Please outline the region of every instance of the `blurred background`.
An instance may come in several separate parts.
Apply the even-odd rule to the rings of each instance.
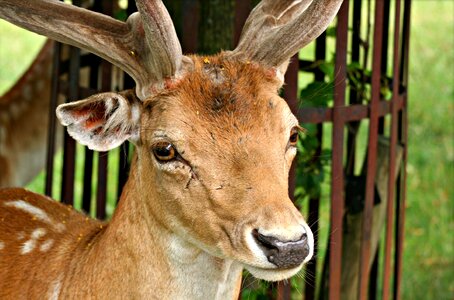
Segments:
[[[454,0],[414,0],[412,8],[412,22],[410,43],[409,124],[409,151],[405,241],[402,299],[454,299],[454,134]],[[20,77],[34,59],[44,42],[44,38],[17,28],[0,20],[0,95],[4,94]],[[43,178],[37,178],[28,188],[43,193]]]

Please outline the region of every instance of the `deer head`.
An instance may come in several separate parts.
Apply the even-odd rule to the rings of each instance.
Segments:
[[[137,0],[138,13],[131,15],[125,23],[106,16],[56,1],[47,0],[33,1],[0,0],[0,17],[45,36],[91,51],[116,65],[132,76],[136,83],[136,89],[119,93],[101,93],[84,100],[58,106],[57,116],[76,140],[92,149],[104,151],[114,148],[128,139],[137,146],[130,184],[142,206],[153,221],[213,256],[239,262],[257,277],[269,280],[279,280],[293,275],[311,258],[313,251],[313,236],[303,218],[288,197],[288,173],[295,155],[299,128],[297,120],[285,102],[278,94],[290,57],[324,31],[339,9],[342,0],[285,0],[281,1],[263,0],[252,12],[246,23],[239,44],[235,50],[208,57],[184,56],[170,18],[161,0]]]

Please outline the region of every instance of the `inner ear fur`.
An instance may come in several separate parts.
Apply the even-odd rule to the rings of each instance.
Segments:
[[[128,90],[118,93],[112,92],[97,94],[86,99],[70,103],[59,105],[56,111],[57,116],[63,126],[67,126],[68,134],[82,144],[93,150],[100,151],[107,151],[121,145],[124,141],[129,140],[134,143],[139,140],[139,130],[140,118],[142,110],[142,103],[136,96],[132,90]]]

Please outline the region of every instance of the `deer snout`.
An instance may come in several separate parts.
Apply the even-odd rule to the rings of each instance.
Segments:
[[[313,250],[312,251],[313,244],[309,239],[312,238],[312,234],[307,232],[303,232],[300,237],[294,240],[282,240],[276,236],[261,234],[259,229],[254,229],[252,233],[256,243],[265,255],[268,261],[276,266],[280,269],[285,269],[294,268],[309,260]]]

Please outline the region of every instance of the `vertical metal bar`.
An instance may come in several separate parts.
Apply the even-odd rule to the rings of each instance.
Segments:
[[[199,1],[189,0],[184,0],[182,4],[183,6],[183,16],[182,14],[183,22],[182,34],[181,41],[183,52],[188,53],[196,53],[198,46],[198,32],[200,12],[199,5],[200,5]]]
[[[347,77],[346,60],[347,53],[349,1],[344,1],[338,14],[338,22],[336,32],[336,37],[335,72],[334,93],[332,151],[332,166],[331,189],[331,216],[329,264],[329,300],[340,300],[340,295],[342,248],[342,234],[344,207],[344,174],[343,163],[344,141],[344,127],[345,123],[342,109],[345,105],[346,77]]]
[[[385,246],[383,280],[383,300],[389,300],[389,290],[391,273],[391,269],[393,234],[393,218],[395,193],[395,179],[396,177],[395,170],[397,151],[398,115],[398,101],[400,93],[399,89],[400,81],[399,82],[400,74],[399,50],[400,38],[400,7],[401,1],[395,1],[395,8],[394,33],[393,58],[393,85],[392,89],[393,93],[390,105],[391,105],[391,129],[390,138],[389,161],[388,187],[387,190],[387,203],[386,214],[387,218],[385,236]]]
[[[68,204],[73,205],[74,201],[74,189],[75,169],[76,147],[76,141],[64,130],[64,145],[63,168],[63,175],[61,197],[61,202]],[[79,79],[80,57],[80,49],[70,46],[70,55],[69,78],[69,93],[68,102],[77,100],[79,97]]]
[[[57,106],[59,93],[60,64],[61,48],[62,47],[61,43],[55,42],[54,47],[53,60],[52,71],[51,94],[51,99],[49,109],[49,121],[47,147],[46,170],[45,195],[52,197],[53,172],[54,164],[55,147],[56,133],[56,119],[55,110]]]
[[[407,111],[408,107],[407,98],[407,93],[404,94],[404,106],[399,117],[399,140],[402,145],[404,145],[403,160],[403,165],[401,169],[399,184],[400,188],[396,216],[396,239],[395,262],[395,275],[396,277],[394,281],[394,299],[400,299],[400,291],[402,279],[402,262],[404,243],[405,206],[406,200],[406,180],[407,178],[406,171],[408,144],[408,124]],[[410,33],[411,0],[405,0],[405,7],[403,19],[403,47],[401,57],[401,66],[400,77],[408,90],[408,77]]]
[[[82,208],[86,213],[90,213],[91,209],[91,201],[92,185],[93,163],[94,153],[91,149],[85,148],[84,174],[83,185],[82,204]]]
[[[97,189],[96,213],[97,219],[105,219],[106,215],[106,210],[107,188],[107,174],[108,156],[108,152],[98,152],[98,166]]]
[[[234,35],[234,46],[238,44],[244,24],[249,14],[252,9],[252,4],[251,0],[236,0],[235,3],[235,14]]]
[[[276,300],[290,300],[291,296],[291,286],[289,280],[285,280],[287,281],[282,281],[278,282],[277,287],[277,295]]]
[[[76,147],[76,143],[74,139],[70,137],[66,130],[64,132],[64,144],[63,167],[63,174],[61,196],[61,202],[68,204],[73,205],[74,201],[74,189],[75,169]],[[80,53],[80,49],[70,46],[70,50],[69,83],[69,93],[68,102],[78,100],[79,96],[79,85]],[[81,6],[81,0],[74,0],[72,5]]]
[[[129,163],[128,159],[129,155],[129,142],[127,141],[121,145],[119,155],[119,169],[118,180],[117,195],[117,199],[120,199],[121,194],[124,186],[127,180],[129,171]]]
[[[374,45],[372,71],[371,88],[371,101],[369,105],[370,115],[367,160],[366,190],[365,199],[365,204],[363,213],[362,236],[361,242],[360,263],[359,288],[358,294],[360,300],[367,299],[367,295],[369,274],[369,263],[370,257],[372,214],[373,208],[376,167],[377,151],[379,111],[380,91],[381,63],[382,39],[384,5],[384,1],[376,1],[375,9],[374,28]]]
[[[312,230],[314,237],[314,252],[313,256],[317,258],[318,250],[318,240],[319,222],[318,224],[319,215],[320,197],[309,198],[309,210],[307,222]],[[309,300],[315,299],[317,263],[317,259],[314,259],[312,263],[306,266],[306,273],[312,275],[305,278],[305,292],[304,299]],[[325,60],[326,56],[326,33],[324,33],[318,37],[316,41],[315,52],[315,60],[318,61]],[[319,143],[315,151],[313,159],[317,161],[320,159],[322,148],[323,124],[317,124],[317,139]],[[320,71],[316,71],[314,75],[316,81],[324,81],[325,74]]]

